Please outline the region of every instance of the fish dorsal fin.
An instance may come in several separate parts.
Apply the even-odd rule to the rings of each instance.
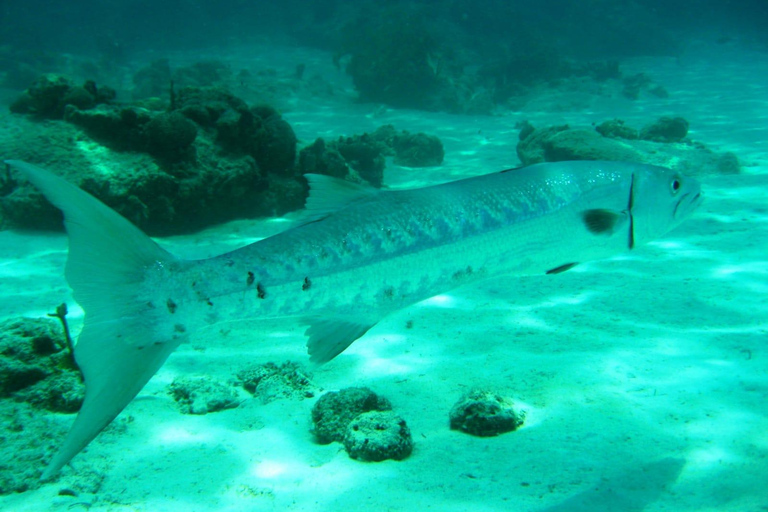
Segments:
[[[376,323],[356,322],[352,320],[337,318],[327,318],[310,318],[306,320],[310,325],[304,333],[308,338],[307,347],[311,362],[321,364],[329,361],[338,355],[351,345],[354,341],[363,336]]]
[[[305,205],[306,221],[313,221],[318,220],[354,202],[377,194],[379,191],[371,186],[340,179],[329,176],[317,174],[304,174],[310,186],[310,191]]]
[[[607,209],[592,209],[582,212],[582,218],[585,225],[589,232],[596,235],[611,235],[619,230],[629,219],[627,212]]]

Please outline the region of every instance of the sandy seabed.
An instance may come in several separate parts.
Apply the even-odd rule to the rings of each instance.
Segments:
[[[768,310],[768,55],[734,47],[699,47],[680,59],[639,59],[626,64],[625,71],[646,71],[670,91],[670,99],[581,98],[568,93],[501,117],[466,117],[383,109],[371,105],[299,103],[284,115],[303,140],[371,130],[382,124],[439,135],[446,147],[446,160],[441,168],[416,170],[388,166],[384,181],[398,187],[418,186],[517,166],[515,122],[526,118],[537,125],[598,123],[615,117],[639,126],[667,114],[688,118],[692,137],[719,151],[734,151],[745,166],[741,175],[701,178],[706,201],[690,220],[664,238],[622,256],[580,266],[564,274],[523,279],[501,279],[458,290],[391,315],[334,361],[314,371],[314,382],[325,390],[364,385],[389,398],[411,427],[416,449],[402,462],[362,463],[350,459],[339,444],[317,445],[309,431],[312,400],[245,401],[236,409],[201,416],[181,415],[166,386],[178,375],[204,375],[227,381],[245,362],[306,361],[302,326],[252,322],[201,331],[177,351],[117,420],[63,471],[63,479],[94,470],[104,475],[96,494],[58,495],[63,485],[55,482],[25,493],[0,497],[0,509],[9,511],[72,510],[108,511],[409,510],[471,511],[768,511]],[[63,234],[0,232],[1,317],[42,316],[63,301],[74,304],[63,276],[67,242]],[[460,396],[473,388],[492,388],[514,397],[528,412],[522,429],[495,438],[475,438],[448,429],[448,411]],[[170,251],[189,257],[211,256],[268,235],[288,224],[270,220],[233,222],[192,235],[158,240]],[[256,53],[266,62],[296,62],[273,50]],[[72,322],[77,329],[82,313],[73,307]],[[60,415],[56,420],[68,425],[73,416]]]

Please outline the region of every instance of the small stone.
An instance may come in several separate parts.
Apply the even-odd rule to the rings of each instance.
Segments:
[[[412,134],[405,132],[394,139],[394,149],[395,153],[394,164],[409,167],[423,167],[438,166],[442,164],[444,156],[444,150],[442,142],[435,136],[422,133]]]
[[[737,156],[737,155],[732,152],[726,152],[717,159],[716,166],[717,172],[720,174],[737,174],[741,172],[741,165]]]
[[[389,459],[398,460],[403,460],[411,454],[413,447],[413,442],[410,431],[405,421],[392,411],[370,411],[357,416],[348,425],[344,439],[345,448],[351,458],[371,462],[377,462]]]
[[[651,88],[650,88],[648,92],[653,95],[659,98],[665,99],[669,97],[669,93],[666,88],[660,85],[657,85]]]
[[[640,132],[640,138],[644,140],[663,143],[678,142],[684,139],[687,134],[689,126],[688,121],[681,117],[661,117],[655,122],[645,126]]]
[[[638,131],[635,129],[626,125],[623,120],[615,119],[614,120],[606,121],[596,127],[596,131],[605,137],[612,138],[626,139],[633,140],[638,138]]]
[[[368,388],[357,388],[353,387],[325,394],[317,402],[312,410],[313,431],[319,443],[326,444],[336,441],[343,441],[346,435],[348,424],[360,414],[371,411],[386,411],[391,410],[391,404],[386,398],[379,396]]]
[[[313,397],[318,390],[312,381],[312,374],[295,362],[288,361],[279,366],[271,362],[265,364],[249,366],[239,371],[236,375],[244,388],[264,403],[268,403],[274,400],[283,398],[292,399],[300,399]]]
[[[221,382],[204,377],[190,378],[176,378],[169,386],[169,392],[185,414],[204,414],[238,407],[240,400],[235,390],[231,387]]]
[[[454,405],[450,413],[450,427],[454,430],[459,430],[476,436],[485,437],[494,436],[515,430],[523,424],[526,412],[516,410],[511,399],[489,391],[475,390],[466,395]]]

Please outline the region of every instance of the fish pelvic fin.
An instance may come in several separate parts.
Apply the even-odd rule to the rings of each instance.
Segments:
[[[348,348],[352,343],[364,335],[376,323],[360,322],[349,319],[322,317],[304,319],[309,326],[304,333],[308,338],[307,347],[311,362],[317,364],[323,364],[331,360]]]
[[[159,333],[153,307],[142,299],[142,285],[149,274],[159,272],[176,259],[124,218],[89,194],[63,179],[42,168],[24,162],[10,160],[5,163],[18,171],[42,192],[46,198],[63,212],[65,227],[69,236],[69,248],[66,276],[75,298],[85,311],[84,325],[74,349],[75,358],[83,374],[86,388],[84,402],[62,446],[43,473],[42,480],[49,479],[74,457],[112,421],[135,396],[162,365],[171,352],[182,342],[181,337]]]

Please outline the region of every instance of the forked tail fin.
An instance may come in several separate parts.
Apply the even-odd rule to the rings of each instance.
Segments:
[[[76,360],[83,373],[86,387],[84,403],[62,446],[43,473],[42,479],[49,478],[81,451],[97,434],[117,416],[156,372],[179,343],[181,339],[162,339],[156,328],[151,306],[142,297],[142,284],[148,273],[176,259],[124,218],[84,191],[43,169],[24,162],[10,160],[5,163],[19,171],[42,192],[49,201],[62,210],[69,239],[69,253],[66,268],[66,276],[75,298],[85,311],[85,321],[74,350]]]

